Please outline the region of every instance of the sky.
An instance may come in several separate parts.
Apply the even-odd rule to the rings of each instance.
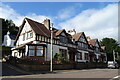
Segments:
[[[0,18],[10,19],[18,26],[20,26],[21,25],[24,18],[27,17],[34,20],[42,23],[44,19],[49,18],[54,25],[55,28],[62,29],[66,29],[66,31],[74,29],[78,32],[77,33],[81,32],[85,32],[86,37],[87,36],[89,36],[92,38],[97,38],[100,40],[103,38],[107,37],[116,39],[117,41],[118,37],[118,4],[113,2],[4,2],[3,2],[1,7],[0,5]]]

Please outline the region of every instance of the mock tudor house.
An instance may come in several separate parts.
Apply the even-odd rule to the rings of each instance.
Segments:
[[[84,32],[80,32],[82,33],[77,33],[73,35],[72,34],[73,39],[77,45],[77,52],[76,59],[77,57],[76,61],[79,62],[84,62],[89,61],[88,57],[89,59],[88,45],[89,47],[88,42],[85,36]]]
[[[98,39],[90,39],[90,37],[87,37],[88,43],[89,43],[91,50],[93,50],[93,52],[90,52],[92,55],[90,55],[90,57],[91,59],[90,59],[92,62],[100,62],[103,61],[104,62],[107,61],[107,56],[105,51],[105,46],[100,46]],[[93,53],[93,54],[92,53]]]
[[[52,34],[53,38],[52,40],[53,44],[53,56],[52,54],[53,58],[57,53],[61,52],[62,54],[62,58],[63,56],[65,60],[66,59],[70,61],[77,62],[95,62],[95,60],[101,61],[104,62],[106,61],[106,56],[105,47],[101,47],[97,39],[91,39],[86,37],[84,33],[85,32],[77,33],[76,33],[75,29],[71,30],[67,32],[66,31],[65,29],[59,30],[53,27],[52,26],[53,30],[52,29],[53,36]],[[50,48],[51,40],[51,32],[50,28],[51,28],[50,24],[51,24],[49,19],[45,19],[42,24],[36,21],[32,20],[28,18],[25,18],[23,21],[22,25],[19,27],[19,31],[15,41],[15,46],[16,47],[12,48],[12,56],[14,56],[20,58],[26,58],[41,61],[50,61],[50,56],[51,46]]]

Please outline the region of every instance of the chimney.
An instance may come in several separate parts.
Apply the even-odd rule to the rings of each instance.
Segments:
[[[45,18],[47,19],[44,20],[44,24],[46,28],[50,30],[50,19]]]
[[[77,34],[76,33],[75,29],[71,30],[70,30],[67,32],[71,35]]]
[[[90,36],[85,37],[87,38],[87,41],[90,41],[91,40]]]

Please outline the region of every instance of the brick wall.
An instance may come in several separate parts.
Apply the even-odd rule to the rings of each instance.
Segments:
[[[62,70],[65,69],[63,70],[68,69],[84,69],[97,68],[103,68],[107,67],[107,64],[103,63],[78,63],[74,64],[54,64],[53,66],[53,70]],[[18,66],[19,66],[25,70],[30,71],[38,71],[36,70],[45,71],[49,71],[50,69],[50,65],[48,64],[32,65],[26,64],[18,64]]]

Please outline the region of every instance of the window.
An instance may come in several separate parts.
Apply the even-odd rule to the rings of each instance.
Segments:
[[[61,36],[60,38],[60,42],[65,43],[67,43],[67,39],[66,38]]]
[[[80,52],[78,52],[77,57],[77,59],[82,60],[82,53]]]
[[[88,56],[89,57],[87,52],[86,54],[85,52],[85,60],[88,60]]]
[[[23,41],[25,41],[25,32],[23,35]]]
[[[33,32],[31,31],[27,33],[27,37],[28,39],[33,37]]]
[[[36,56],[43,56],[43,46],[37,46],[37,49]]]
[[[97,53],[99,51],[97,47],[96,48]]]
[[[35,51],[34,48],[36,47],[32,46],[29,46],[29,56],[34,56]]]
[[[62,58],[63,56],[66,60],[67,58],[67,50],[63,49],[61,49],[58,51],[62,53]]]

